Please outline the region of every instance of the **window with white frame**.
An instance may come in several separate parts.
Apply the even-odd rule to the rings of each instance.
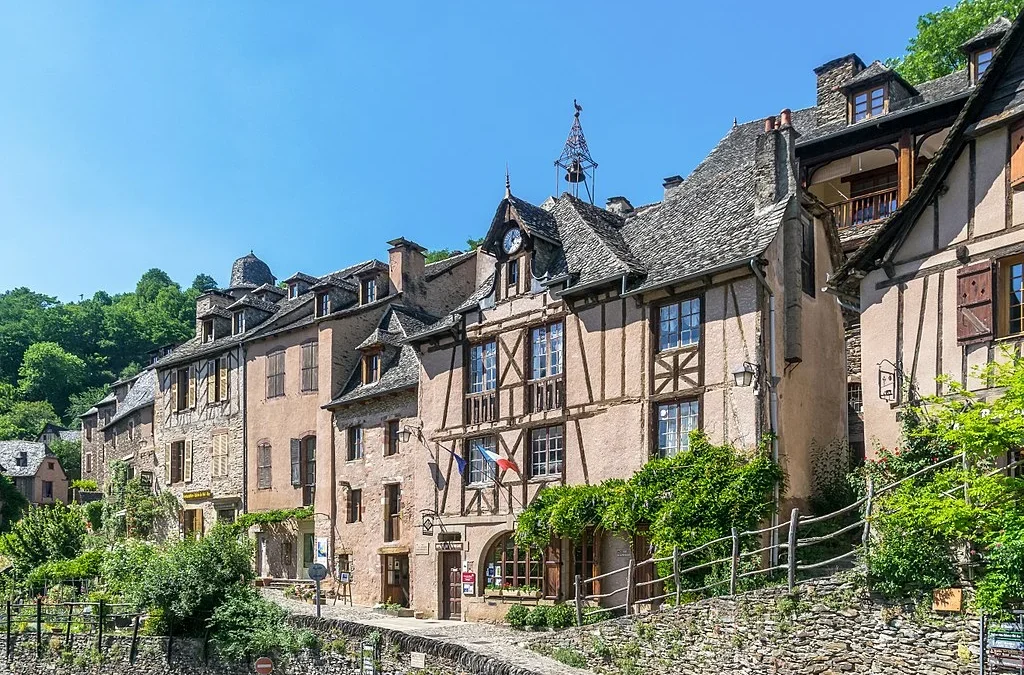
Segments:
[[[657,434],[658,452],[659,457],[670,457],[689,449],[689,438],[690,432],[699,429],[699,403],[696,399],[658,404],[657,409],[658,435]]]
[[[699,344],[701,331],[701,319],[700,298],[693,298],[664,305],[659,308],[659,350],[663,350]]]
[[[495,438],[490,436],[468,440],[468,483],[472,485],[492,484],[495,479],[495,465],[485,453],[495,451]]]
[[[469,393],[480,393],[494,390],[496,386],[496,344],[494,340],[486,343],[474,345],[470,348],[470,368]]]
[[[554,426],[530,430],[530,473],[531,477],[561,476],[563,465],[563,431],[561,426]]]
[[[561,322],[532,329],[531,334],[531,366],[530,379],[535,380],[561,375],[563,371],[563,324]]]

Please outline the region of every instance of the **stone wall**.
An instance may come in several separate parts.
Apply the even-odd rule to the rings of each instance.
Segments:
[[[830,675],[843,672],[869,672],[882,675],[945,674],[965,675],[978,672],[978,621],[971,616],[934,614],[927,607],[886,603],[865,593],[852,583],[831,579],[802,584],[799,594],[788,595],[785,588],[764,589],[732,598],[716,598],[633,618],[624,618],[540,637],[530,647],[547,655],[560,648],[584,653],[594,670],[605,673],[730,673],[738,675]]]
[[[381,675],[403,675],[417,673],[424,675],[540,675],[535,672],[507,664],[461,646],[381,628],[335,620],[295,617],[295,623],[312,630],[319,638],[319,647],[284,658],[274,658],[274,675],[360,675],[362,643],[373,639],[372,632],[379,636],[377,652],[377,672]],[[54,675],[119,675],[129,671],[135,675],[251,675],[254,671],[252,663],[226,662],[219,659],[213,646],[200,639],[175,638],[169,648],[167,637],[140,637],[134,660],[131,651],[132,640],[128,634],[105,637],[102,651],[96,649],[95,637],[76,636],[69,649],[62,635],[44,639],[42,653],[38,653],[35,634],[22,634],[12,638],[14,649],[9,658],[0,653],[0,672],[16,675],[35,675],[39,673]],[[419,652],[425,655],[425,668],[411,666],[411,652]]]

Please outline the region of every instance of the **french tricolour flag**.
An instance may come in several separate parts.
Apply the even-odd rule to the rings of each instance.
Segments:
[[[496,453],[495,453],[485,449],[482,451],[485,457],[496,464],[500,468],[504,470],[510,470],[518,474],[520,473],[518,466],[511,460],[503,458]]]

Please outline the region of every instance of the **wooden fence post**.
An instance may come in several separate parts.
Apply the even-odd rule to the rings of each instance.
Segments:
[[[673,578],[675,586],[675,599],[677,607],[681,601],[681,586],[680,563],[680,552],[678,546],[673,546]]]
[[[138,640],[138,636],[140,624],[140,615],[136,613],[134,619],[132,641],[130,649],[129,661],[132,666],[135,662],[137,656]]]
[[[74,605],[70,603],[68,605],[68,613],[66,633],[66,638],[67,648],[70,652],[71,647],[72,629],[73,611]]]
[[[583,626],[583,611],[585,599],[583,591],[584,585],[582,575],[578,574],[574,578],[575,600],[575,608],[576,622],[577,626]]]
[[[787,562],[788,566],[788,589],[791,594],[794,591],[796,582],[797,562],[797,530],[800,512],[798,508],[792,508],[788,537],[788,547],[787,552],[788,558]]]
[[[632,607],[634,596],[635,567],[636,565],[635,558],[631,557],[627,570],[626,600],[625,607],[625,612],[626,616],[632,615]]]
[[[735,595],[737,588],[738,569],[739,561],[740,543],[738,531],[736,527],[731,527],[732,544],[729,595]]]
[[[103,599],[100,599],[98,605],[98,627],[97,646],[97,650],[102,653],[104,626],[104,615],[105,603]]]
[[[862,533],[862,549],[866,560],[869,548],[870,526],[870,521],[873,505],[874,491],[873,480],[871,476],[868,476],[867,483],[867,492],[865,504],[864,526]]]
[[[6,625],[6,639],[5,646],[6,656],[10,657],[12,650],[11,644],[12,620],[12,604],[9,599],[6,604],[6,616],[7,620]]]
[[[37,596],[36,601],[36,630],[37,656],[42,656],[42,634],[43,630],[42,617],[42,596]]]

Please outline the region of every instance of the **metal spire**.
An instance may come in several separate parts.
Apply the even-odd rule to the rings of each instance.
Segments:
[[[583,183],[591,203],[594,203],[594,183],[595,171],[598,165],[591,156],[580,122],[581,105],[574,99],[574,105],[575,111],[573,123],[561,155],[555,162],[556,176],[556,196],[560,191],[561,170],[565,170],[564,180],[568,182],[571,192],[575,197],[579,197],[579,185]]]
[[[505,182],[505,197],[507,198],[511,196],[510,185],[510,180],[509,167],[506,161]]]

